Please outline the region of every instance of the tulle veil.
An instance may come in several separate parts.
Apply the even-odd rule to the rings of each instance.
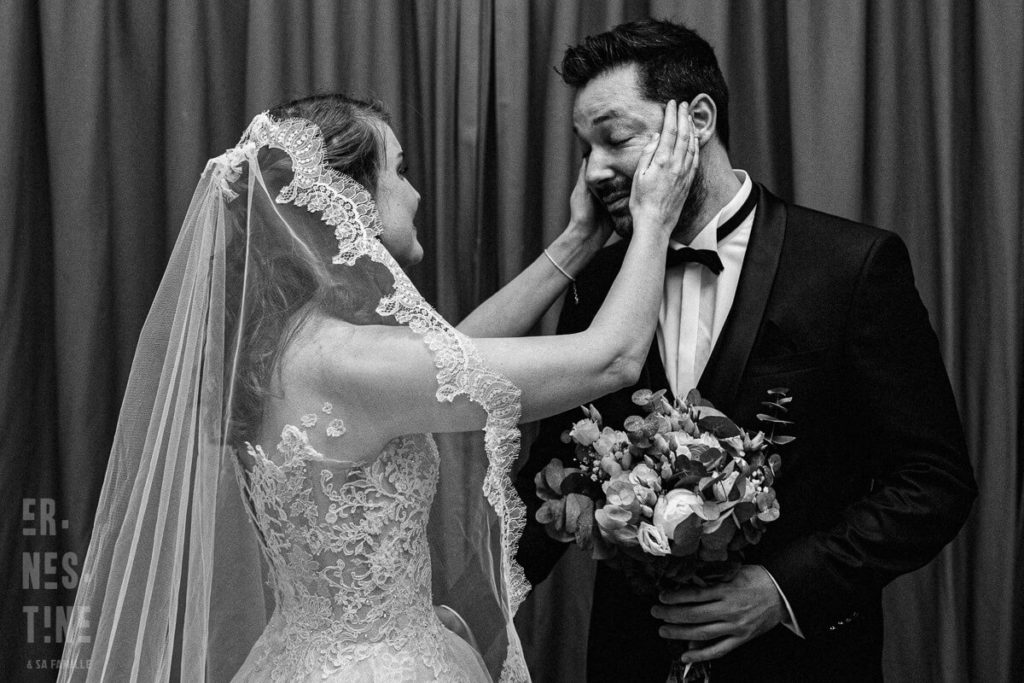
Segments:
[[[528,587],[514,556],[525,512],[509,481],[509,470],[519,453],[519,391],[506,379],[488,369],[471,343],[428,305],[378,239],[381,227],[372,196],[363,186],[327,166],[318,127],[302,119],[278,120],[266,113],[253,119],[237,146],[209,162],[199,182],[170,260],[140,338],[121,410],[67,640],[59,680],[230,681],[274,611],[274,597],[265,580],[258,533],[251,522],[239,481],[238,448],[251,434],[253,385],[247,369],[260,343],[260,322],[249,315],[257,279],[273,272],[274,259],[298,255],[312,263],[327,286],[324,296],[307,302],[280,301],[281,306],[312,306],[352,324],[403,325],[422,337],[437,365],[437,401],[474,401],[487,412],[483,432],[440,436],[441,475],[429,526],[435,603],[449,605],[465,620],[494,680],[527,680],[528,674],[512,619]],[[274,363],[273,344],[266,344],[266,363]]]

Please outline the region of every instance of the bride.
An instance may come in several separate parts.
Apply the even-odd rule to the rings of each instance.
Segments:
[[[571,200],[571,224],[531,266],[454,328],[425,302],[401,269],[423,257],[413,222],[420,196],[405,176],[403,152],[380,105],[337,94],[300,99],[255,117],[237,146],[210,162],[200,181],[140,339],[119,420],[62,663],[60,680],[488,681],[529,679],[512,618],[528,587],[513,557],[524,513],[508,477],[519,451],[518,424],[554,414],[634,382],[654,336],[668,239],[695,174],[697,149],[685,109],[669,102],[662,133],[647,143],[628,198],[635,228],[622,269],[591,327],[578,335],[523,337],[606,239],[584,184],[585,161]]]

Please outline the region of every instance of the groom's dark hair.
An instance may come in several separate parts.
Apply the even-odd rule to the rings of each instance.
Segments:
[[[725,148],[729,147],[728,102],[728,89],[711,45],[694,31],[682,25],[660,20],[648,19],[619,25],[607,32],[585,38],[582,43],[568,48],[564,54],[560,73],[565,83],[577,89],[611,68],[624,64],[636,63],[639,69],[641,90],[644,96],[653,101],[664,102],[673,99],[679,102],[688,101],[703,92],[714,101],[717,109],[716,133]]]

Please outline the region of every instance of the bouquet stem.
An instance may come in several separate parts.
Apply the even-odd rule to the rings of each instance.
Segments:
[[[686,649],[686,644],[678,641],[678,647],[673,647],[673,656],[666,683],[710,683],[710,662],[702,662],[684,663],[681,658]]]

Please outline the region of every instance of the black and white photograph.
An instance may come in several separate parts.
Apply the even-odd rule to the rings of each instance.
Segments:
[[[0,643],[0,681],[24,682],[623,683],[1011,683],[1024,679],[1024,4],[1009,0],[0,0]]]

